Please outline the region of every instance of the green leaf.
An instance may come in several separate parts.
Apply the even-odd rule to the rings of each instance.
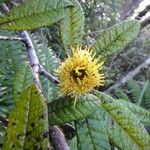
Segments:
[[[0,69],[0,87],[1,85],[0,92],[0,101],[2,101],[5,103],[7,103],[7,107],[8,106],[16,101],[16,99],[19,95],[20,93],[23,89],[28,87],[32,82],[32,75],[27,59],[26,51],[23,45],[18,41],[0,41]],[[17,35],[11,32],[1,31],[3,32],[0,32],[1,35],[12,36],[13,36]]]
[[[49,138],[48,125],[47,106],[45,100],[42,96],[39,91],[34,84],[28,88],[28,89],[23,91],[20,99],[16,104],[16,106],[12,113],[10,114],[8,127],[7,129],[7,133],[4,141],[3,150],[14,149],[21,149],[19,150],[28,149],[47,149],[49,146]]]
[[[21,42],[17,41],[8,41],[0,40],[0,107],[1,105],[0,112],[0,120],[7,120],[8,114],[10,114],[11,111],[14,106],[14,103],[19,99],[21,91],[29,86],[32,82],[32,75],[27,59],[26,51],[24,47]],[[0,128],[0,140],[2,143],[3,139],[2,136],[3,136],[6,129],[5,124],[6,123],[2,123],[1,125],[2,127],[2,131]],[[0,35],[9,36],[15,36],[17,35],[12,32],[4,31],[2,31],[1,30]],[[1,144],[0,147],[2,146]]]
[[[147,109],[150,109],[150,82],[147,87],[142,100],[141,105],[142,106]]]
[[[75,104],[75,107],[74,105],[75,99],[72,99],[68,97],[66,98],[61,98],[56,100],[52,102],[48,105],[49,113],[49,124],[51,125],[62,124],[76,120],[79,120],[85,118],[94,112],[98,109],[98,103],[100,103],[100,102],[97,97],[94,96],[89,94],[90,95],[88,95],[84,97],[79,98]]]
[[[123,99],[127,101],[131,101],[130,100],[126,93],[122,92],[124,91],[120,89],[116,89],[115,92],[115,96],[119,99]]]
[[[131,93],[131,100],[134,104],[138,104],[139,103],[139,99],[141,91],[139,84],[134,80],[130,80],[127,84],[127,86]]]
[[[0,19],[0,29],[5,29],[15,31],[25,30],[29,30],[37,28],[44,26],[50,25],[56,22],[57,22],[63,18],[64,5],[66,4],[66,6],[68,5],[60,0],[33,0],[19,5],[18,7],[14,7],[7,15],[1,18]]]
[[[142,100],[144,96],[144,94],[146,91],[148,87],[149,83],[148,79],[144,84],[140,93],[138,100],[138,104],[136,105],[141,105]]]
[[[105,110],[107,114],[110,118],[111,120],[110,124],[110,128],[111,130],[109,132],[110,139],[114,142],[114,144],[123,149],[124,149],[125,146],[127,150],[135,149],[137,150],[146,149],[150,149],[150,139],[149,135],[142,124],[140,122],[134,114],[123,105],[109,96],[97,91],[95,91],[96,96],[101,100],[101,107]]]
[[[65,10],[65,16],[63,20],[61,20],[60,25],[60,29],[62,41],[64,47],[66,51],[73,45],[79,43],[81,43],[83,34],[84,34],[84,16],[82,8],[80,4],[77,0],[71,0],[71,3],[72,1],[74,7],[69,7],[66,9]]]
[[[108,130],[107,127],[105,120],[103,120],[103,118],[100,113],[100,111],[98,111],[91,116],[87,118],[82,120],[75,123],[76,127],[77,138],[77,142],[78,150],[100,150],[98,149],[104,150],[108,150],[112,149],[110,147],[108,135],[107,130]]]
[[[108,29],[101,32],[99,37],[94,46],[99,54],[102,55],[106,56],[112,54],[117,51],[124,48],[124,47],[136,37],[139,31],[140,25],[138,21],[136,20],[126,20],[128,21],[124,21]]]
[[[150,125],[150,112],[134,104],[124,100],[119,99],[118,102],[122,104],[122,105],[126,107],[135,114],[135,117],[136,115],[138,119],[143,123],[147,125]]]
[[[109,136],[111,143],[117,147],[118,149],[125,150],[142,150],[142,148],[141,148],[137,145],[135,143],[130,137],[122,128],[117,122],[113,122],[112,120],[112,124],[110,128],[109,129]]]
[[[6,118],[8,114],[8,108],[6,106],[0,105],[0,118]]]
[[[2,122],[3,121],[0,121],[0,145],[2,145],[4,140],[4,136],[6,131],[6,126],[5,128]],[[1,120],[2,120],[2,119],[1,118]]]
[[[33,80],[30,67],[29,64],[24,64],[22,68],[16,72],[15,73],[13,79],[13,86],[14,84],[13,89],[13,98],[14,102],[16,102],[20,99],[20,95],[22,91],[28,87],[33,81]]]
[[[77,142],[76,135],[74,138],[68,141],[69,148],[72,150],[78,150],[77,146]]]

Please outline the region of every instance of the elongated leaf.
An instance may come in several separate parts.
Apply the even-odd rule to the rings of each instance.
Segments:
[[[5,128],[2,122],[0,122],[0,145],[2,145],[4,140],[4,136],[6,131],[6,126]]]
[[[21,42],[17,41],[0,41],[0,80],[0,87],[1,85],[0,92],[0,99],[8,106],[12,105],[14,101],[17,91],[15,95],[16,88],[19,84],[21,85],[23,84],[19,82],[22,82],[22,80],[18,80],[16,83],[15,80],[16,76],[20,74],[22,76],[25,74],[22,74],[26,64],[29,63],[25,60],[27,60],[26,52]],[[12,36],[16,36],[11,32],[2,31],[1,30],[0,35]],[[25,83],[22,83],[24,84],[29,81],[25,79]],[[25,73],[31,74],[29,70],[28,72]],[[21,90],[20,88],[19,90]]]
[[[80,5],[80,3],[76,0],[71,0],[72,4],[73,2],[74,7],[69,7],[66,9],[65,10],[65,16],[63,20],[61,20],[60,25],[61,38],[62,38],[63,45],[65,49],[65,50],[69,50],[67,49],[71,47],[69,46],[75,45],[73,44],[81,43],[82,37],[84,33],[84,16],[82,8]]]
[[[33,85],[23,92],[20,99],[16,105],[15,109],[14,109],[9,118],[9,122],[3,148],[4,150],[13,149],[21,149],[19,150],[28,149],[46,149],[49,147],[48,126],[47,106],[45,102],[45,100],[39,92],[37,88]]]
[[[140,122],[135,115],[124,106],[117,101],[110,97],[111,96],[106,95],[103,93],[95,91],[95,93],[102,102],[101,105],[104,110],[105,110],[112,120],[112,122],[110,134],[110,138],[116,143],[114,144],[121,146],[119,147],[126,146],[126,149],[130,149],[128,150],[134,149],[138,150],[145,149],[150,149],[150,139],[149,135],[142,124]],[[122,142],[119,140],[122,139]],[[113,125],[114,123],[114,127]]]
[[[24,64],[22,68],[15,73],[13,79],[13,98],[14,102],[16,102],[20,99],[20,95],[22,91],[28,87],[33,81],[32,75],[31,73],[30,66],[28,64]]]
[[[106,56],[115,52],[118,50],[122,49],[131,41],[136,37],[139,31],[140,25],[137,20],[126,20],[128,21],[121,22],[121,23],[114,26],[108,29],[101,32],[99,37],[94,46],[99,54],[102,55]]]
[[[111,149],[109,144],[109,140],[107,130],[108,130],[107,127],[105,120],[103,120],[103,119],[99,111],[95,113],[93,113],[95,114],[87,118],[82,120],[75,123],[76,124],[77,140],[78,150],[100,150],[98,149],[105,150],[109,150]]]
[[[144,94],[146,91],[148,87],[149,83],[148,79],[144,84],[141,90],[140,95],[138,99],[139,99],[138,102],[137,106],[138,105],[142,105],[141,104]]]
[[[142,106],[147,109],[150,109],[150,82],[147,87],[142,100],[141,105]]]
[[[127,86],[131,93],[131,99],[133,103],[138,104],[139,103],[139,99],[141,91],[139,84],[134,80],[130,80],[127,84]]]
[[[109,138],[109,142],[113,145],[120,149],[124,150],[125,148],[125,150],[138,149],[137,146],[134,145],[131,138],[130,137],[122,127],[114,120],[112,118],[105,109],[101,106],[100,105],[100,109],[103,110],[103,113],[105,117],[102,118],[106,124],[105,123],[105,128],[108,129]]]
[[[50,25],[62,19],[63,18],[63,14],[64,6],[61,0],[33,0],[31,1],[30,1],[20,5],[21,6],[15,7],[8,13],[9,14],[5,16],[1,18],[0,19],[0,29],[15,30],[17,31],[22,30],[28,30],[38,28],[44,26]]]
[[[76,120],[79,120],[85,118],[97,110],[98,108],[97,104],[100,103],[100,102],[97,97],[94,96],[89,94],[89,95],[78,99],[74,107],[74,101],[76,100],[69,98],[61,98],[50,103],[48,107],[49,109],[49,124],[53,125],[58,124],[62,124]]]
[[[128,134],[128,133],[125,132],[117,122],[114,122],[110,128],[109,131],[109,136],[111,143],[113,143],[118,149],[127,150],[136,150],[134,149],[138,150],[142,150],[142,148],[141,148],[137,145],[133,143],[135,143],[130,137]]]
[[[32,74],[30,70],[30,68],[28,64],[26,52],[24,46],[18,41],[4,41],[0,40],[0,107],[1,105],[0,112],[0,120],[7,120],[9,114],[13,107],[15,102],[17,101],[20,96],[21,91],[23,91],[23,89],[28,87],[32,82]],[[6,123],[2,123],[1,126],[3,126],[1,130],[0,128],[0,141],[3,141],[4,136],[3,136],[6,129],[5,124]],[[16,36],[16,34],[12,32],[2,31],[1,30],[0,35],[11,36]],[[2,146],[1,143],[0,146],[1,147]]]
[[[115,92],[115,96],[119,99],[123,99],[127,101],[131,101],[126,93],[122,92],[124,91],[120,89],[116,89]]]
[[[150,125],[150,112],[134,104],[124,100],[119,99],[118,102],[119,100],[119,104],[120,103],[124,106],[126,107],[135,114],[135,117],[136,115],[138,119],[143,123],[147,125]]]

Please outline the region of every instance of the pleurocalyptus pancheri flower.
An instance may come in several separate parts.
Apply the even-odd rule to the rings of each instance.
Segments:
[[[66,95],[70,95],[74,97],[79,96],[86,93],[90,92],[95,86],[103,86],[104,82],[104,74],[102,73],[101,72],[104,61],[99,62],[99,59],[95,58],[95,53],[89,48],[82,48],[79,46],[74,46],[76,47],[72,47],[72,55],[67,58],[59,67],[57,70],[57,72],[60,82],[60,88],[63,94]]]

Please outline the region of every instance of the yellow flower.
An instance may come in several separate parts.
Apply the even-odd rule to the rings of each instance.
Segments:
[[[58,77],[59,75],[60,84],[60,88],[62,92],[64,95],[79,96],[86,93],[90,91],[96,86],[102,86],[104,83],[104,74],[102,73],[101,72],[104,61],[101,61],[99,64],[99,59],[95,58],[95,52],[93,55],[93,50],[92,50],[89,48],[82,48],[79,46],[75,46],[77,47],[72,47],[72,55],[67,58],[60,66],[57,71]]]

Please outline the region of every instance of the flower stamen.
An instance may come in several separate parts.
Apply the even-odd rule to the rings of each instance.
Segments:
[[[58,69],[57,72],[60,82],[60,88],[64,95],[80,96],[82,94],[84,94],[90,91],[96,86],[100,86],[104,85],[104,75],[105,74],[101,73],[103,63],[105,62],[101,61],[100,63],[100,58],[95,58],[96,53],[90,48],[87,47],[83,48],[79,46],[75,46],[77,47],[72,47],[72,55],[67,58]]]
[[[86,69],[83,67],[76,67],[76,68],[72,70],[70,74],[74,80],[76,82],[77,82],[77,78],[79,78],[81,81],[86,75],[87,77]]]

